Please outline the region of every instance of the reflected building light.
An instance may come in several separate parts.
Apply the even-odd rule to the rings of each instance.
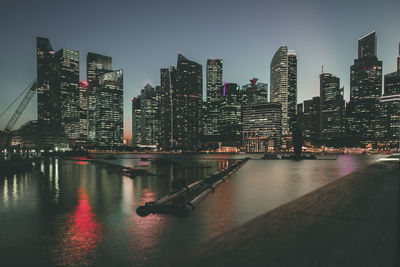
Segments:
[[[40,169],[43,174],[44,174],[44,162],[42,159]]]
[[[50,161],[49,164],[49,183],[51,188],[53,184],[53,177],[54,179],[53,174],[53,165]]]
[[[3,201],[5,206],[8,206],[8,181],[7,176],[4,181],[3,192]]]
[[[55,201],[58,202],[59,198],[59,176],[58,163],[58,159],[55,159]]]
[[[17,177],[15,174],[13,177],[13,199],[17,199],[18,195],[18,192],[17,185],[18,187],[17,182]]]
[[[133,205],[134,205],[134,187],[133,180],[129,178],[122,178],[122,191],[123,195],[122,196],[122,200],[123,210],[125,214],[131,214]]]

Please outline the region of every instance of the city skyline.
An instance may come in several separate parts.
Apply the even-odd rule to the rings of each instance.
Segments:
[[[378,46],[378,58],[383,61],[383,76],[396,70],[397,48],[400,32],[392,27],[395,18],[394,14],[399,2],[389,1],[366,8],[362,20],[356,12],[357,2],[341,12],[342,20],[336,16],[336,20],[322,12],[328,8],[337,9],[341,3],[317,5],[311,1],[303,6],[293,3],[289,5],[255,2],[249,6],[234,2],[229,5],[224,1],[219,1],[214,9],[210,9],[210,2],[201,7],[196,4],[192,7],[200,11],[192,16],[196,27],[179,37],[183,25],[176,30],[169,26],[165,33],[173,33],[174,38],[161,43],[159,47],[153,45],[151,34],[160,32],[153,26],[167,17],[160,15],[152,22],[137,24],[141,26],[125,32],[141,33],[143,27],[150,37],[138,42],[116,30],[114,34],[107,35],[119,20],[127,19],[124,29],[130,24],[126,12],[122,12],[119,19],[107,26],[104,36],[99,36],[103,24],[99,23],[92,33],[82,36],[82,29],[77,29],[76,34],[71,35],[60,20],[55,20],[54,26],[47,23],[55,15],[50,11],[55,7],[38,4],[47,15],[22,29],[21,22],[8,24],[18,35],[10,34],[2,44],[2,56],[5,63],[1,70],[5,78],[0,81],[2,89],[1,105],[5,106],[17,96],[35,77],[35,36],[42,36],[50,39],[54,47],[78,50],[80,54],[80,61],[85,62],[84,58],[89,51],[112,57],[115,64],[124,70],[124,96],[125,138],[130,138],[131,110],[130,99],[138,94],[143,85],[149,82],[153,86],[159,85],[159,70],[174,64],[177,53],[180,51],[189,58],[203,65],[204,74],[207,58],[221,58],[224,62],[224,82],[231,82],[243,85],[255,76],[261,82],[269,82],[269,64],[275,51],[282,45],[286,45],[295,50],[298,57],[298,104],[319,94],[319,72],[323,64],[326,71],[340,78],[345,91],[345,100],[349,101],[349,68],[357,54],[357,40],[373,30],[377,30]],[[148,10],[159,14],[162,8],[172,12],[171,18],[185,10],[192,10],[187,4],[172,3],[166,6],[160,3],[144,4],[135,5],[135,10]],[[274,11],[288,8],[292,16],[288,21],[277,25],[273,25]],[[226,20],[214,19],[206,20],[224,9],[233,17],[241,18],[242,27],[237,28],[232,17]],[[17,126],[31,119],[37,119],[31,114],[36,114],[36,96],[21,118]],[[204,30],[209,30],[209,34],[225,36],[203,47],[208,35],[204,35]],[[81,9],[70,13],[73,18],[89,10],[87,4],[81,4]],[[80,18],[75,22],[87,28],[90,24],[88,18]],[[80,79],[85,80],[86,65],[80,64]],[[110,10],[110,14],[114,11],[129,7],[118,4]],[[352,24],[352,31],[343,31],[343,25],[347,24]],[[2,118],[0,124],[3,128],[11,114],[7,114],[6,119]],[[1,20],[8,19],[12,22],[19,17],[11,18],[5,13]],[[308,13],[310,18],[303,18],[299,24],[293,22]],[[30,15],[25,9],[20,15],[27,19]],[[199,36],[188,41],[187,34],[194,36],[198,32]],[[205,97],[205,78],[203,74],[203,100]],[[250,22],[246,22],[246,14],[255,18]],[[106,7],[100,1],[95,10]],[[12,10],[16,8],[15,4],[8,3],[8,7]],[[182,20],[170,20],[173,26]],[[277,33],[274,37],[265,39],[270,33]],[[207,27],[212,21],[218,28]],[[26,2],[28,11],[35,8]],[[138,53],[151,60],[144,61]],[[365,14],[371,14],[371,19],[365,19]],[[318,58],[311,55],[319,51]],[[16,53],[9,53],[11,46]],[[222,30],[225,26],[227,30],[225,35]],[[337,42],[330,42],[332,38],[336,38]],[[14,73],[17,67],[21,71]],[[182,18],[189,18],[186,13]],[[303,39],[296,32],[301,32]],[[209,14],[203,17],[198,14]],[[67,12],[59,16],[66,16]],[[69,7],[63,9],[69,11]],[[354,17],[348,16],[354,13]]]

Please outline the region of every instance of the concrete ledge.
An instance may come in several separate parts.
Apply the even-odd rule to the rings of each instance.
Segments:
[[[380,162],[372,164],[365,168],[356,171],[325,186],[256,218],[191,250],[184,255],[163,266],[341,266],[398,266],[399,238],[399,185],[400,173],[397,164]]]

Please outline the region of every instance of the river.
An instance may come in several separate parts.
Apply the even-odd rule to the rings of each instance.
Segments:
[[[259,160],[260,156],[256,155],[211,194],[188,217],[177,217],[170,215],[150,215],[142,218],[136,214],[136,208],[148,201],[156,200],[172,191],[172,180],[185,179],[187,184],[230,164],[233,158],[241,158],[246,155],[209,154],[203,155],[169,155],[170,161],[158,160],[167,155],[151,154],[113,154],[116,159],[102,160],[131,167],[145,169],[155,175],[132,178],[109,172],[104,168],[83,160],[67,160],[55,159],[42,161],[39,171],[9,176],[0,176],[0,253],[2,266],[153,266],[182,254],[187,250],[238,225],[335,180],[382,157],[382,155],[341,155],[335,160]],[[107,155],[97,153],[96,158],[101,159]]]

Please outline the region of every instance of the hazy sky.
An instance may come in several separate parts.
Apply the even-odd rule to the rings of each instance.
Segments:
[[[56,51],[62,48],[79,50],[81,61],[81,80],[85,79],[86,73],[85,61],[87,52],[95,52],[113,57],[113,69],[124,69],[124,90],[125,136],[131,136],[131,97],[138,95],[144,84],[159,85],[159,68],[175,65],[178,52],[203,65],[203,77],[207,58],[223,58],[224,81],[245,84],[253,77],[269,84],[269,67],[273,54],[283,44],[296,51],[298,58],[298,103],[319,94],[319,74],[324,64],[324,70],[339,77],[345,89],[345,98],[349,99],[349,68],[357,54],[357,39],[376,29],[378,38],[378,56],[383,62],[383,73],[387,74],[395,70],[400,36],[400,0],[348,0],[326,1],[320,0],[298,1],[216,0],[212,1],[136,0],[79,0],[2,0],[0,12],[0,32],[2,37],[0,44],[0,113],[36,76],[36,36],[48,37]],[[36,96],[31,102],[16,126],[36,118]],[[0,119],[0,129],[4,128],[10,113]],[[205,93],[205,78],[202,86]]]

